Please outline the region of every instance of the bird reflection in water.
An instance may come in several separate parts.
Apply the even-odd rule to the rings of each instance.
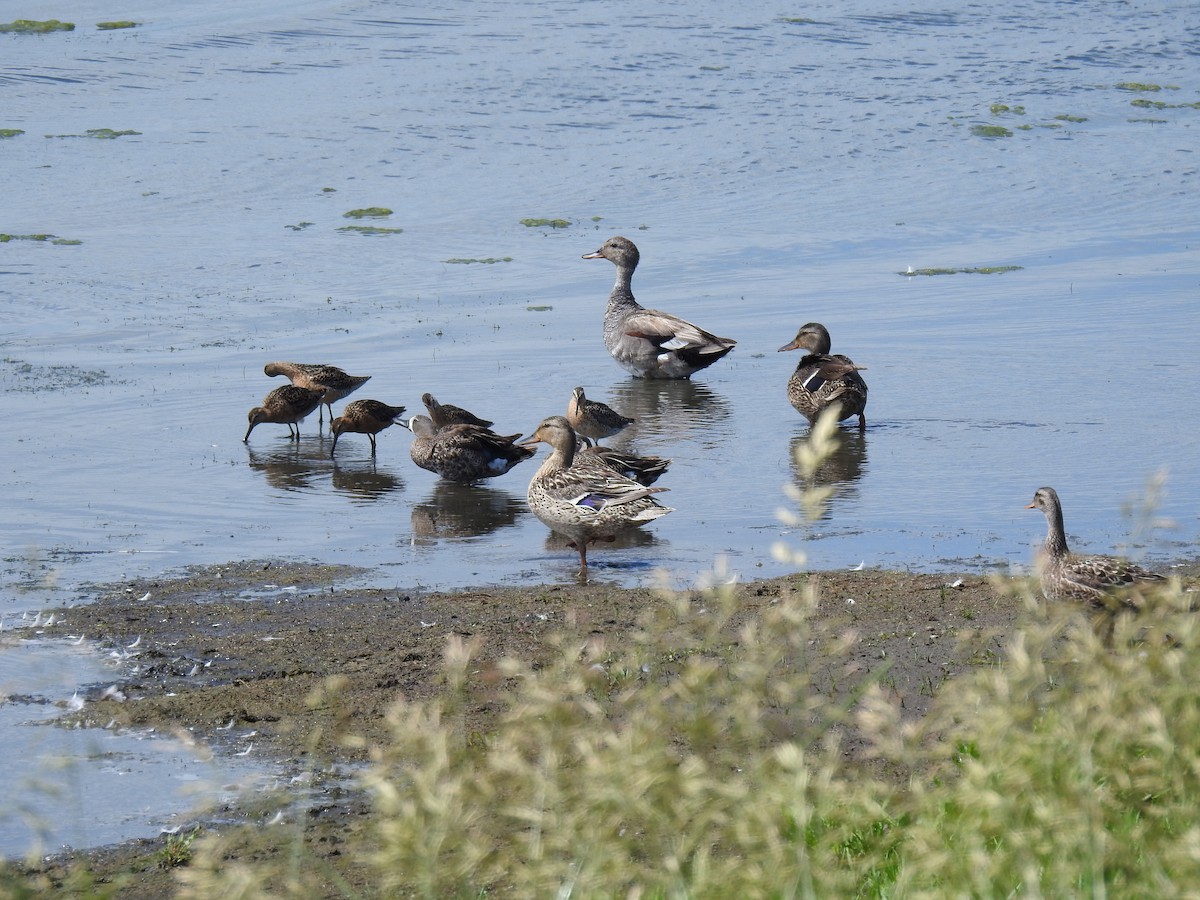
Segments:
[[[401,477],[387,468],[376,465],[373,459],[349,465],[338,463],[333,466],[332,485],[336,491],[350,495],[355,502],[368,502],[377,500],[390,493],[404,490],[405,482]]]
[[[792,437],[789,446],[793,480],[796,486],[802,490],[813,487],[831,488],[832,492],[822,509],[819,520],[828,522],[836,502],[857,497],[859,483],[867,467],[867,437],[865,432],[855,428],[838,428],[833,432],[838,445],[819,465],[814,473],[807,479],[797,459],[797,451],[807,445],[811,438],[811,432],[806,428]]]
[[[612,550],[653,547],[661,543],[661,539],[652,532],[644,528],[636,527],[628,527],[617,532],[611,541],[604,541],[595,545],[604,548],[605,552]],[[606,568],[613,569],[624,569],[653,566],[656,558],[643,555],[629,558],[623,562],[610,557],[598,556],[593,559],[589,554],[589,570]],[[545,549],[549,552],[556,554],[574,549],[566,537],[553,531],[548,531],[545,541]]]
[[[609,441],[611,445],[624,448],[627,443],[641,439],[660,446],[674,444],[680,441],[695,440],[703,447],[721,447],[727,444],[731,413],[727,399],[706,384],[689,380],[630,379],[615,382],[609,392],[611,405],[624,415],[634,419],[634,423]]]
[[[528,513],[524,497],[516,497],[502,489],[474,484],[464,484],[438,479],[427,501],[413,505],[411,516],[414,543],[433,543],[440,538],[464,538],[481,536],[515,524],[519,517]]]
[[[248,464],[251,470],[261,473],[271,487],[281,491],[294,492],[310,492],[316,489],[313,483],[315,478],[324,478],[329,468],[327,442],[323,439],[300,442],[288,441],[288,446],[277,450],[264,452],[247,445]]]

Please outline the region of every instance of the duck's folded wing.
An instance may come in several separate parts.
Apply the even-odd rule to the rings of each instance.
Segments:
[[[641,338],[650,342],[660,349],[673,351],[689,349],[701,353],[714,353],[726,350],[736,342],[731,339],[720,338],[684,320],[670,314],[654,310],[646,310],[628,318],[624,325],[624,333],[631,337]]]

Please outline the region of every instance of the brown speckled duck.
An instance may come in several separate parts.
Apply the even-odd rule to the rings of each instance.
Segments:
[[[642,307],[635,299],[631,289],[631,279],[640,257],[638,249],[627,237],[615,236],[608,239],[597,251],[583,255],[584,259],[606,258],[617,267],[616,281],[610,295],[604,321],[604,341],[610,353],[619,364],[634,375],[647,378],[684,379],[714,363],[730,352],[737,343],[733,339],[718,337],[674,315]]]
[[[608,447],[593,446],[577,450],[577,455],[593,457],[612,470],[645,486],[652,485],[669,467],[672,460],[654,456],[640,456]]]
[[[644,524],[673,511],[655,500],[651,495],[667,489],[646,486],[624,476],[584,453],[577,453],[578,444],[576,434],[564,416],[552,416],[543,420],[523,446],[529,447],[543,441],[551,447],[551,453],[531,480],[527,495],[530,510],[550,529],[566,537],[579,553],[581,577],[587,573],[586,545],[599,540],[607,540],[623,528]]]
[[[396,419],[405,412],[405,406],[391,406],[373,399],[359,399],[346,404],[340,416],[331,421],[331,430],[334,435],[330,452],[332,458],[340,435],[345,432],[364,433],[369,437],[372,457],[376,454],[376,434],[394,424]]]
[[[484,428],[490,428],[494,423],[489,420],[484,420],[465,409],[451,404],[443,404],[438,402],[430,392],[422,395],[422,401],[435,428],[441,428],[448,425],[463,424],[475,425]]]
[[[631,418],[625,417],[604,403],[586,398],[583,387],[575,387],[568,405],[566,418],[578,435],[584,438],[587,443],[598,445],[600,440],[617,434],[635,421]]]
[[[787,396],[793,407],[813,423],[824,409],[834,404],[839,404],[839,421],[857,415],[860,429],[866,429],[865,411],[868,391],[866,383],[858,373],[865,368],[856,365],[845,355],[830,355],[831,339],[828,330],[819,323],[807,323],[801,327],[796,336],[791,342],[779,348],[779,352],[801,349],[809,351],[800,360],[788,383]]]
[[[418,466],[452,481],[466,483],[505,474],[514,466],[534,455],[534,451],[514,443],[520,435],[500,436],[481,426],[463,424],[446,426],[437,430],[429,416],[413,416],[408,425],[415,436],[409,451],[411,458]]]
[[[1152,586],[1166,582],[1164,577],[1119,557],[1100,555],[1075,555],[1068,550],[1060,500],[1054,488],[1042,487],[1036,491],[1032,502],[1025,508],[1042,510],[1047,522],[1047,537],[1038,561],[1042,591],[1047,599],[1083,602],[1101,608],[1109,608],[1113,601],[1127,608],[1138,608],[1139,604],[1134,593],[1139,586]]]
[[[311,389],[288,384],[275,389],[268,393],[260,406],[250,409],[248,414],[249,426],[244,437],[244,443],[248,442],[248,438],[256,425],[262,423],[288,424],[290,439],[300,440],[299,423],[323,402],[325,391],[320,389]]]
[[[326,391],[322,404],[329,408],[331,423],[333,419],[332,403],[342,399],[359,388],[369,380],[372,376],[351,376],[337,366],[318,364],[306,364],[276,361],[264,365],[265,374],[272,377],[284,375],[296,386]],[[323,409],[319,413],[319,424],[323,424]]]

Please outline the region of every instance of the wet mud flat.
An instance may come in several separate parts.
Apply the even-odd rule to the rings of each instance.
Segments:
[[[369,800],[354,788],[353,771],[369,760],[370,748],[388,740],[386,713],[399,697],[418,701],[442,691],[441,664],[447,641],[454,635],[481,643],[465,723],[469,735],[485,737],[511,687],[496,666],[502,658],[548,659],[560,634],[617,641],[637,627],[644,611],[665,600],[662,590],[596,584],[482,588],[441,594],[345,585],[363,582],[361,571],[343,567],[257,561],[193,569],[179,576],[98,588],[94,601],[62,611],[49,634],[80,635],[116,650],[134,645],[118,699],[97,685],[70,720],[97,727],[152,727],[206,744],[217,754],[247,752],[275,762],[297,790],[282,796],[261,796],[201,815],[202,828],[236,834],[234,858],[246,862],[292,852],[299,841],[307,864],[329,868],[333,896],[348,886],[370,897],[373,884],[360,850],[368,822]],[[1022,600],[1001,583],[979,575],[918,574],[870,570],[802,573],[735,587],[740,619],[750,618],[787,592],[815,585],[818,599],[813,641],[853,634],[852,649],[825,675],[828,689],[858,683],[873,672],[906,715],[921,716],[945,681],[972,667],[997,662],[1005,635],[1022,614]],[[81,882],[93,888],[119,883],[121,897],[169,897],[177,887],[176,870],[162,866],[164,837],[54,856],[19,868],[20,878],[36,890],[54,894]],[[846,754],[857,752],[852,735],[843,742]],[[688,598],[702,604],[706,595],[697,589]]]

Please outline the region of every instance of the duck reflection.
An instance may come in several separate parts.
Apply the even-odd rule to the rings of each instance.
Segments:
[[[335,461],[332,477],[332,485],[336,491],[350,495],[356,501],[375,501],[387,494],[404,490],[405,481],[398,475],[386,468],[377,466],[372,459],[360,463],[348,464]]]
[[[246,445],[249,466],[253,470],[263,474],[268,484],[277,490],[293,492],[306,492],[314,489],[313,482],[315,477],[323,477],[329,468],[328,443],[324,438],[315,440],[307,438],[298,442],[290,440],[281,443],[276,449],[265,451]]]
[[[434,486],[429,499],[413,506],[411,517],[414,539],[430,542],[438,538],[478,537],[515,524],[520,516],[527,513],[527,505],[524,497],[515,497],[502,489],[474,484],[463,484],[440,479]]]
[[[730,404],[727,399],[707,385],[689,380],[625,379],[615,383],[610,390],[608,401],[613,408],[636,421],[609,442],[616,447],[640,438],[655,442],[675,443],[681,440],[695,439],[703,446],[719,447],[727,444],[726,426],[731,416]]]
[[[808,444],[811,432],[806,428],[792,437],[789,448],[794,483],[802,490],[811,487],[830,487],[834,490],[820,517],[822,521],[830,519],[833,504],[837,501],[856,497],[858,493],[858,484],[864,474],[867,463],[867,437],[865,431],[848,428],[839,428],[835,433],[837,447],[807,479],[797,461],[797,451]]]
[[[608,550],[651,547],[662,542],[652,531],[638,527],[630,527],[618,531],[614,536],[612,541],[600,541],[589,546],[589,563],[604,566],[604,552]],[[575,553],[565,536],[548,530],[544,545],[546,550],[553,553],[566,552]],[[645,565],[646,561],[629,564],[632,565]],[[597,551],[597,556],[592,557],[592,550]],[[648,564],[654,564],[651,559]]]

